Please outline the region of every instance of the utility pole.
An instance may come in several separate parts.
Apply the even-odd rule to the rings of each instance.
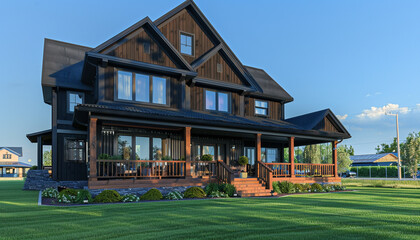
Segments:
[[[401,162],[400,151],[399,130],[398,113],[393,114],[391,113],[386,113],[386,115],[396,116],[396,124],[397,140],[397,146],[398,162],[398,179],[401,180]]]

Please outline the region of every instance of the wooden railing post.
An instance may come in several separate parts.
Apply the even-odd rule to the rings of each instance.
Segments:
[[[90,168],[89,173],[89,181],[96,181],[97,179],[97,118],[90,118],[89,129],[89,164]]]
[[[289,137],[289,155],[290,171],[290,177],[293,178],[295,177],[295,173],[294,156],[294,141],[295,137]]]
[[[261,162],[261,134],[259,133],[257,133],[256,138],[256,155],[257,155],[256,157],[257,163]],[[260,168],[259,164],[256,164],[256,166],[257,178],[261,177],[260,174],[259,168]]]
[[[192,177],[191,174],[191,127],[185,127],[184,137],[185,141],[185,176],[186,178],[190,178]]]
[[[337,160],[337,141],[333,141],[335,142],[332,142],[332,158],[334,166],[334,177],[338,177],[338,173],[337,166],[338,165]]]

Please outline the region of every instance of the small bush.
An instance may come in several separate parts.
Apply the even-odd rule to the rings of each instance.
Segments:
[[[140,199],[137,195],[133,194],[125,194],[127,195],[122,196],[122,202],[138,202]]]
[[[322,192],[324,191],[323,187],[319,184],[317,183],[313,183],[311,186],[311,192]]]
[[[279,182],[277,180],[275,183],[274,181],[272,185],[273,187],[273,191],[279,194],[281,193],[279,186]]]
[[[54,188],[47,188],[43,190],[41,194],[43,196],[41,197],[50,198],[57,198],[59,194],[58,190]]]
[[[210,195],[212,192],[220,190],[219,189],[220,185],[217,183],[210,183],[205,187],[205,191],[207,195]]]
[[[88,204],[89,203],[93,202],[91,201],[93,200],[91,195],[89,191],[87,190],[79,190],[78,193],[75,198],[74,202],[77,203],[81,204],[82,203],[87,203],[85,202],[86,200]]]
[[[140,200],[145,201],[161,200],[163,197],[161,193],[158,189],[154,188],[150,189],[150,190],[140,197]]]
[[[335,191],[335,189],[333,185],[327,184],[323,184],[325,185],[322,185],[324,191],[326,192],[330,192]]]
[[[93,201],[96,203],[109,203],[118,202],[122,200],[122,198],[118,192],[114,190],[105,190],[103,191],[95,197]]]
[[[228,194],[225,193],[220,191],[212,191],[214,192],[210,193],[209,197],[214,198],[225,198],[229,197]]]
[[[184,194],[184,198],[205,198],[206,196],[206,194],[202,188],[198,187],[191,187],[187,189]]]
[[[37,166],[34,166],[30,167],[30,170],[37,170],[39,168]]]
[[[295,191],[294,184],[290,182],[286,181],[284,181],[279,183],[279,188],[282,194],[283,193],[294,193]]]
[[[172,200],[179,200],[183,199],[183,194],[177,191],[173,191],[169,193],[165,196],[165,199]]]
[[[334,184],[336,185],[333,185],[335,190],[338,191],[340,191],[345,190],[345,186],[338,184]]]
[[[62,193],[60,193],[57,198],[57,201],[60,203],[74,203],[76,198],[77,197],[66,193],[60,194]]]
[[[225,183],[226,184],[221,184],[219,188],[219,192],[220,191],[227,194],[230,198],[231,197],[234,195],[236,191],[236,187],[234,185]]]
[[[209,154],[204,154],[201,158],[200,160],[203,161],[213,161],[213,156]]]
[[[98,157],[98,159],[104,160],[108,160],[110,157],[110,155],[106,154],[100,154]]]
[[[78,190],[69,188],[67,188],[62,190],[58,193],[61,194],[67,194],[73,196],[77,196],[78,194]]]
[[[305,191],[303,186],[300,184],[294,184],[294,188],[296,193],[300,193]]]
[[[240,156],[242,157],[239,157],[238,161],[239,165],[243,166],[247,165],[249,161],[248,157],[244,156]]]
[[[304,192],[306,192],[310,191],[311,187],[312,186],[308,183],[306,183],[302,185],[302,187],[304,190]]]

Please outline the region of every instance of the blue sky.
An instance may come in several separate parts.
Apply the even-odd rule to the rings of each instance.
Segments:
[[[344,143],[354,145],[356,154],[375,153],[374,147],[383,142],[391,142],[395,134],[395,118],[382,114],[388,110],[400,111],[400,133],[403,139],[409,132],[420,131],[420,43],[420,1],[252,1],[196,0],[197,4],[243,64],[263,68],[294,97],[295,101],[286,105],[286,118],[330,107],[335,114],[346,117],[342,122],[354,137]],[[30,144],[25,134],[50,128],[51,120],[50,106],[43,103],[41,87],[41,76],[43,45],[44,37],[87,46],[95,47],[146,16],[156,19],[182,2],[170,0],[149,1],[105,1],[9,1],[2,3],[2,13],[0,17],[2,56],[0,60],[2,93],[0,99],[2,105],[0,146],[22,146],[24,150],[23,160],[31,159],[36,163],[36,144]]]

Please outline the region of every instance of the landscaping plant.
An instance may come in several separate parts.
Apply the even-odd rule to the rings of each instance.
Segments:
[[[202,188],[198,187],[191,187],[187,189],[184,194],[184,198],[205,198],[206,196],[206,194]]]
[[[52,188],[47,188],[42,191],[41,196],[47,198],[57,198],[59,194],[58,190],[55,188],[54,188],[50,187]]]
[[[172,200],[180,200],[184,198],[182,193],[178,191],[173,191],[169,193],[165,196],[165,199]]]
[[[122,198],[118,192],[114,190],[104,190],[94,198],[93,202],[98,203],[109,203],[118,202],[122,200]]]
[[[127,195],[123,195],[122,198],[122,202],[138,202],[140,199],[137,195],[133,194],[125,194]]]
[[[225,198],[229,197],[228,194],[225,193],[220,191],[214,191],[210,193],[209,196],[211,198]]]
[[[75,203],[80,203],[78,204],[85,203],[91,203],[93,200],[91,194],[88,190],[78,190],[77,196],[75,197],[74,202]]]
[[[295,193],[295,188],[293,183],[286,181],[284,181],[279,183],[279,188],[281,193]]]
[[[163,197],[162,193],[157,189],[156,188],[152,188],[143,195],[140,198],[141,201],[148,201],[157,200],[161,200]]]
[[[319,184],[317,183],[313,183],[311,186],[311,192],[324,192],[324,191],[323,187]]]
[[[213,161],[213,156],[209,154],[204,154],[201,158],[200,160],[203,161]]]

